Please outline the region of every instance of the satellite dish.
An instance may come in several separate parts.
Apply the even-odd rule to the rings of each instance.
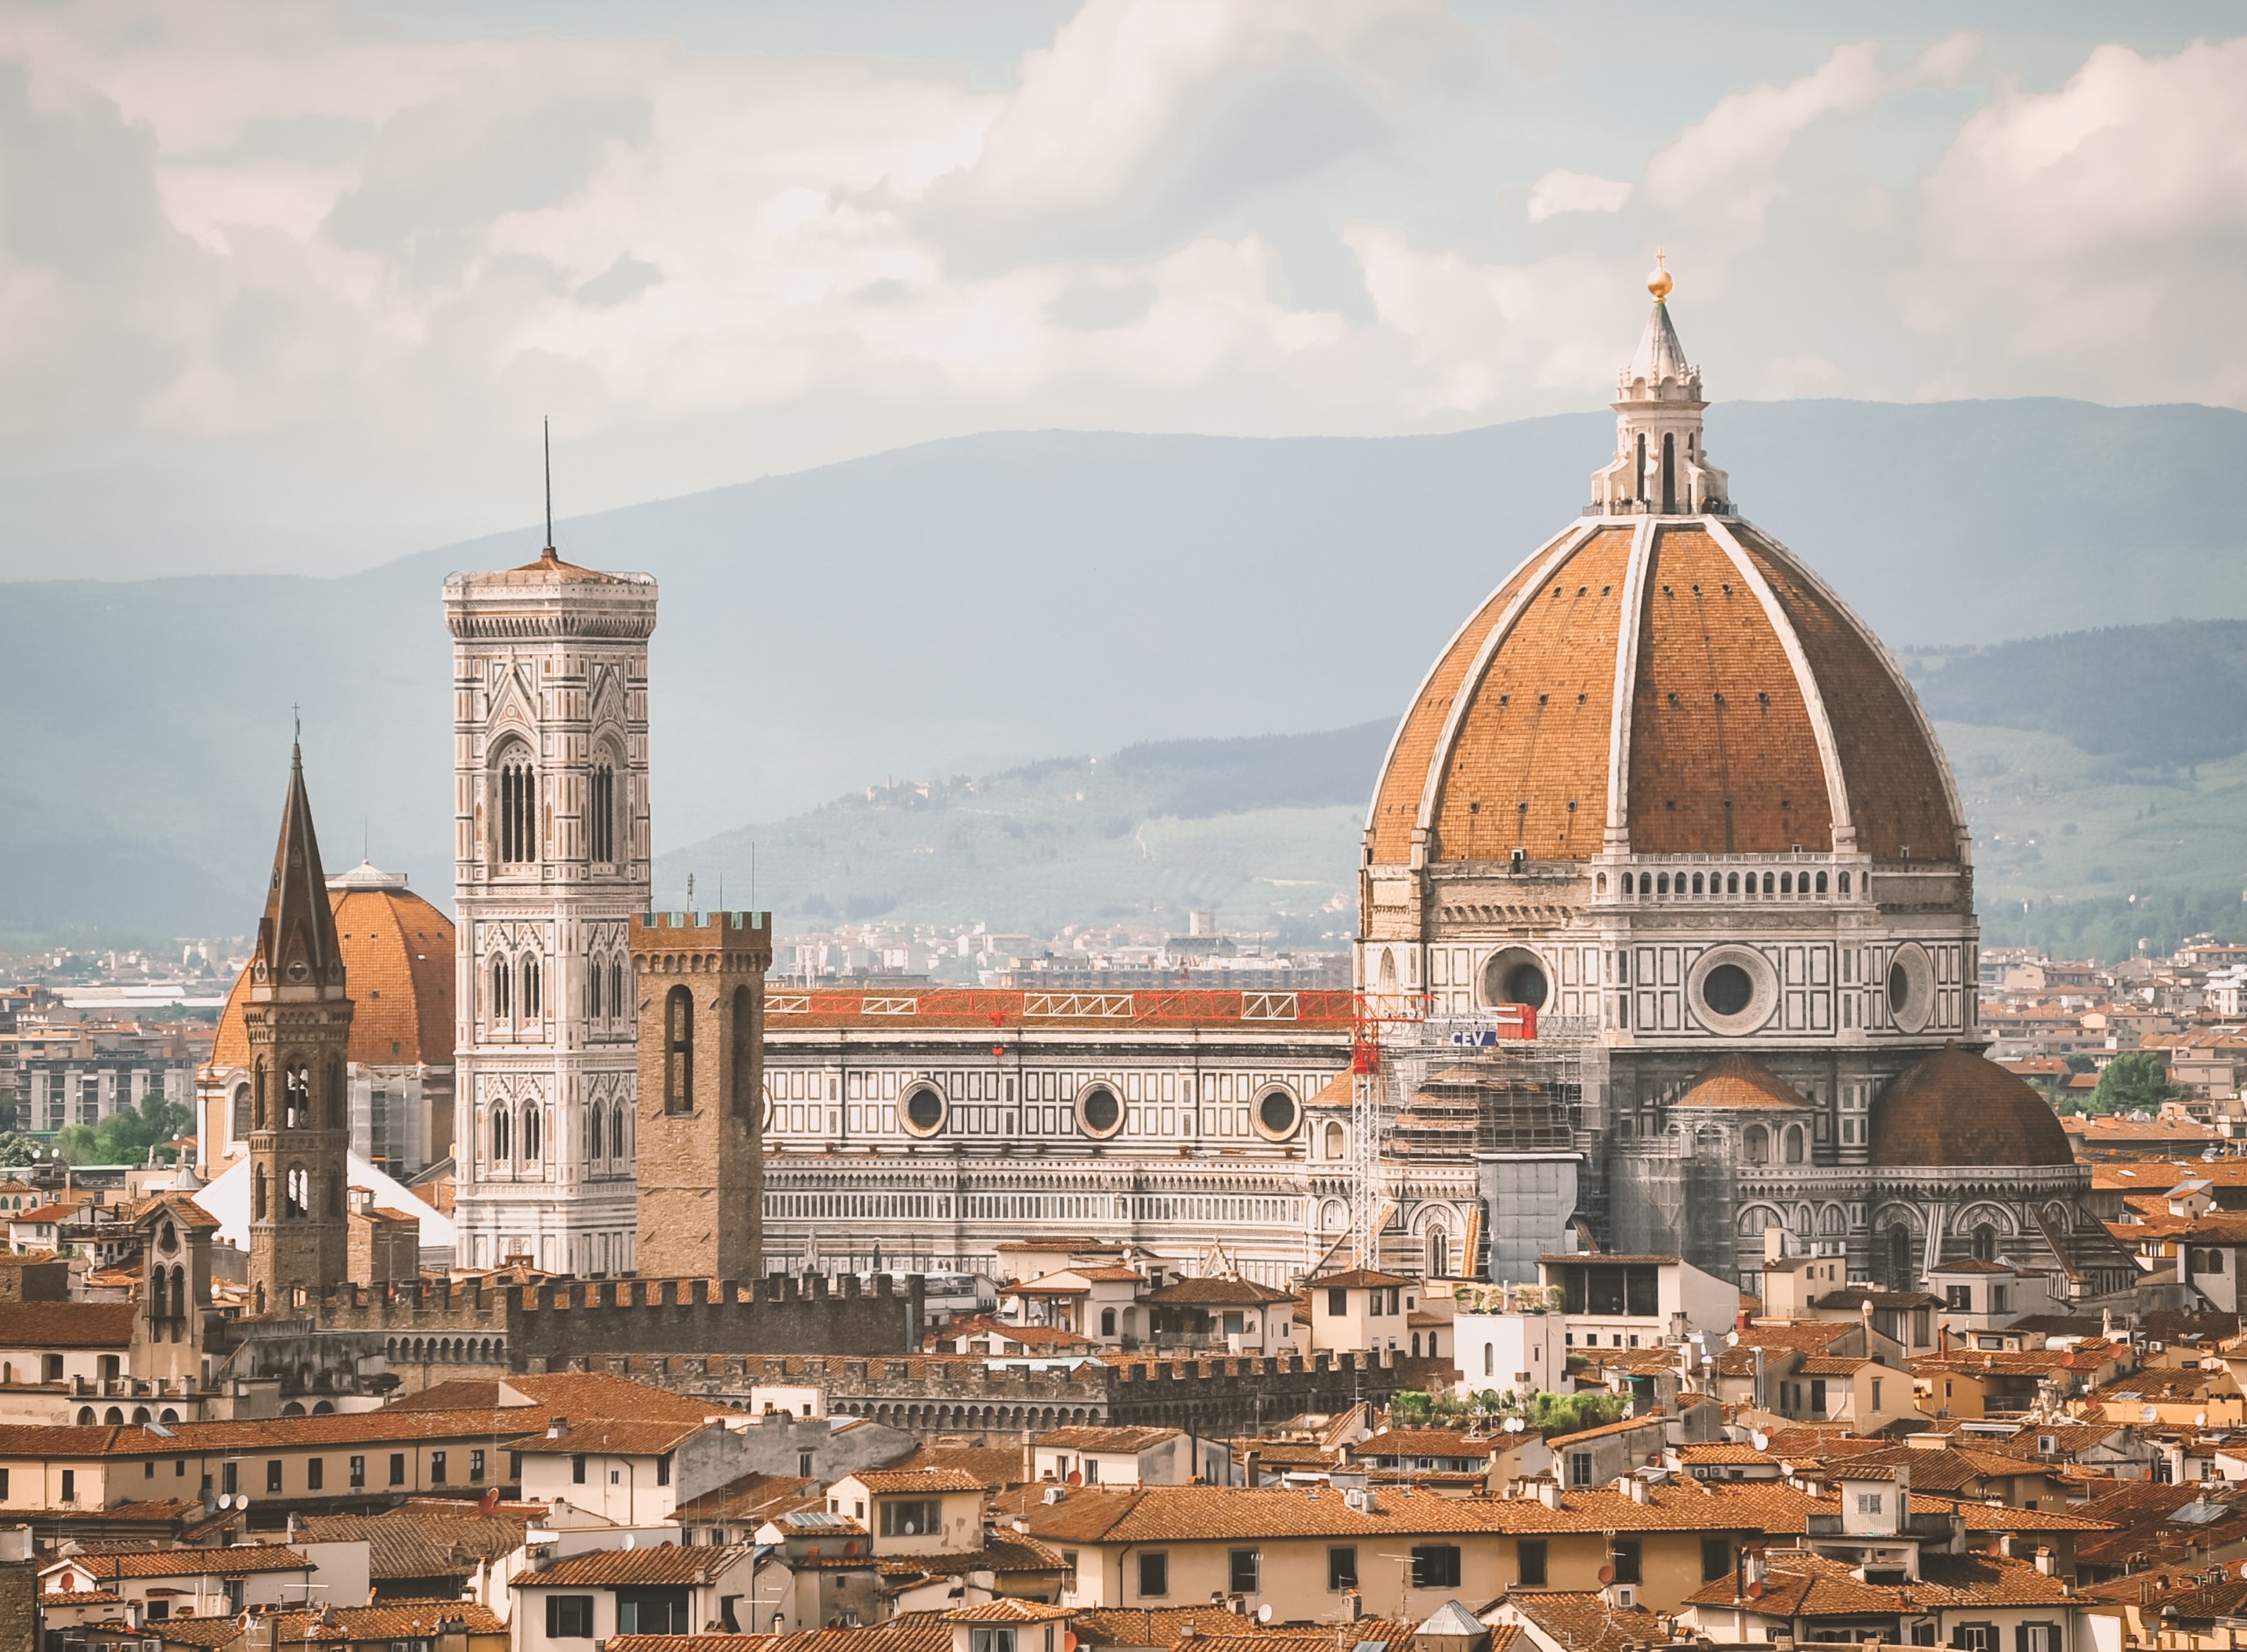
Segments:
[[[1505,1421],[1503,1426],[1504,1431],[1510,1433],[1518,1433],[1523,1431],[1525,1425],[1523,1420],[1518,1416],[1508,1416]]]
[[[1747,1586],[1746,1592],[1749,1598],[1752,1600],[1759,1600],[1765,1592],[1765,1586],[1760,1580],[1750,1582]]]
[[[1767,1450],[1769,1444],[1769,1436],[1760,1430],[1752,1430],[1750,1437],[1751,1443],[1754,1449],[1759,1451]]]
[[[1078,1652],[1079,1642],[1074,1630],[1064,1631],[1063,1639],[1063,1652]]]
[[[2196,1413],[2195,1421],[2196,1427],[2205,1428],[2208,1422],[2208,1416],[2204,1410]]]
[[[1615,1578],[1615,1567],[1611,1564],[1602,1566],[1597,1573],[1598,1581],[1603,1586],[1612,1584]]]
[[[222,1510],[231,1509],[234,1501],[232,1493],[221,1493],[217,1500],[217,1506]]]
[[[1256,1615],[1258,1622],[1268,1624],[1274,1615],[1272,1603],[1267,1602],[1259,1606]]]
[[[2152,1403],[2142,1404],[2140,1410],[2141,1420],[2147,1423],[2153,1423],[2159,1419],[2158,1408]]]
[[[236,1510],[246,1513],[250,1505],[250,1499],[247,1495],[236,1494],[235,1506]]]

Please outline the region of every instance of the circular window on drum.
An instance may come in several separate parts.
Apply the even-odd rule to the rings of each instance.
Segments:
[[[1892,952],[1885,986],[1889,1018],[1896,1029],[1913,1034],[1925,1029],[1932,1017],[1935,1005],[1935,973],[1930,957],[1917,943],[1905,943]]]
[[[1779,1000],[1779,980],[1769,962],[1759,951],[1743,945],[1723,945],[1699,955],[1688,973],[1687,988],[1695,1017],[1706,1029],[1733,1037],[1754,1031],[1768,1021]]]
[[[1123,1127],[1124,1114],[1120,1096],[1110,1083],[1096,1081],[1083,1087],[1076,1099],[1075,1110],[1079,1130],[1089,1137],[1104,1140],[1117,1136]]]
[[[1506,947],[1491,957],[1483,967],[1480,993],[1485,1007],[1518,1005],[1538,1010],[1545,1009],[1550,993],[1550,976],[1544,959],[1526,947]]]
[[[1257,1132],[1266,1139],[1275,1142],[1286,1140],[1294,1135],[1301,1121],[1301,1109],[1294,1095],[1285,1085],[1272,1085],[1260,1092],[1256,1098],[1253,1117]]]
[[[948,1102],[940,1090],[932,1084],[923,1082],[912,1086],[900,1098],[898,1109],[900,1125],[910,1135],[925,1139],[938,1135],[944,1127],[948,1113]]]

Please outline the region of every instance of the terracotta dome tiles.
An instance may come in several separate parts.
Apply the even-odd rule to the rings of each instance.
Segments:
[[[1847,786],[1860,849],[1878,859],[1950,859],[1956,853],[1957,827],[1948,777],[1917,705],[1868,633],[1815,581],[1763,536],[1744,529],[1738,536],[1788,616],[1822,692]]]
[[[1377,788],[1369,823],[1376,861],[1401,863],[1409,858],[1427,773],[1455,698],[1494,626],[1500,624],[1514,597],[1535,577],[1560,540],[1520,566],[1456,635],[1429,675],[1400,727]]]
[[[2052,1109],[2025,1079],[1976,1054],[1954,1046],[1935,1052],[1891,1080],[1875,1100],[1871,1111],[1869,1158],[1875,1165],[1898,1167],[2066,1166],[2075,1163],[2071,1143]]]
[[[1536,859],[1584,857],[1598,851],[1605,826],[1616,639],[1632,535],[1623,529],[1599,533],[1544,578],[1480,678],[1472,686],[1438,785],[1433,856],[1444,860],[1505,860],[1517,846]]]
[[[1623,822],[1633,852],[1702,855],[1831,852],[1842,810],[1857,832],[1857,846],[1880,859],[1955,857],[1958,838],[1947,768],[1916,702],[1874,638],[1811,576],[1764,536],[1734,519],[1671,518],[1581,528],[1550,543],[1515,571],[1446,647],[1400,727],[1368,822],[1374,864],[1406,864],[1424,809],[1433,861],[1502,863],[1518,848],[1533,860],[1584,859],[1600,852],[1608,821],[1611,752],[1627,741]],[[1629,624],[1629,714],[1619,737],[1615,713],[1619,631]],[[1636,624],[1624,614],[1634,559],[1640,560]]]
[[[1649,562],[1631,727],[1629,825],[1632,849],[1639,853],[1781,853],[1794,846],[1821,851],[1831,849],[1832,816],[1826,777],[1803,689],[1764,604],[1721,546],[1702,528],[1680,526],[1660,530]]]

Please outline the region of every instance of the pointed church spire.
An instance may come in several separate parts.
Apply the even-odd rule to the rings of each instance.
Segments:
[[[1607,515],[1728,513],[1731,509],[1726,474],[1707,464],[1702,417],[1705,408],[1699,370],[1688,363],[1666,304],[1675,281],[1660,250],[1647,282],[1654,306],[1631,362],[1619,373],[1614,409],[1618,416],[1616,455],[1593,477],[1593,514]]]
[[[260,923],[253,966],[253,993],[288,988],[311,989],[308,995],[340,995],[344,987],[344,971],[304,778],[300,734],[292,743],[290,774],[266,905]]]

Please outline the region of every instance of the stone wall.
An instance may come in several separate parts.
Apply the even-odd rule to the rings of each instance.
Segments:
[[[874,1355],[902,1352],[918,1345],[925,1321],[923,1279],[877,1275],[870,1290],[848,1275],[833,1289],[823,1275],[797,1280],[772,1276],[747,1286],[733,1280],[686,1280],[573,1281],[488,1288],[480,1280],[386,1288],[344,1287],[324,1294],[318,1307],[320,1330],[378,1335],[392,1367],[413,1388],[430,1381],[570,1369],[571,1364],[652,1348],[686,1348],[701,1355],[829,1354]]]
[[[1124,1357],[1116,1365],[1089,1361],[1072,1368],[994,1368],[978,1355],[711,1357],[704,1355],[618,1355],[572,1361],[570,1368],[631,1376],[734,1407],[747,1408],[754,1388],[773,1385],[817,1387],[830,1415],[863,1416],[925,1438],[954,1436],[987,1444],[1016,1444],[1022,1433],[1082,1424],[1178,1426],[1208,1437],[1252,1430],[1303,1412],[1338,1413],[1361,1399],[1380,1403],[1399,1389],[1451,1385],[1458,1375],[1448,1361],[1397,1359],[1387,1363],[1363,1354],[1163,1360]]]

